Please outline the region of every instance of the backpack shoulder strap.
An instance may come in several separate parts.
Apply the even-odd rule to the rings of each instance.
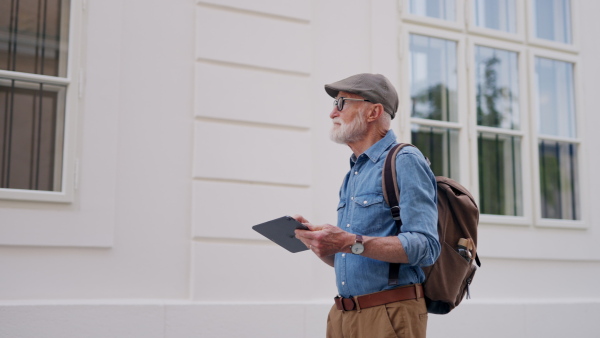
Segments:
[[[400,233],[400,228],[402,224],[400,216],[399,195],[399,191],[396,172],[396,157],[400,150],[406,146],[414,146],[411,144],[405,143],[401,143],[392,147],[392,148],[387,155],[384,163],[382,175],[382,186],[384,198],[386,202],[390,207],[391,214],[396,224],[397,229],[397,233]],[[400,264],[396,263],[390,263],[389,268],[389,272],[388,285],[391,286],[399,284],[398,283]]]
[[[401,143],[392,147],[392,149],[387,154],[384,165],[382,175],[382,188],[385,201],[391,208],[392,216],[399,227],[401,225],[399,201],[399,191],[396,170],[396,158],[401,149],[407,146],[414,146],[411,144],[405,143]]]

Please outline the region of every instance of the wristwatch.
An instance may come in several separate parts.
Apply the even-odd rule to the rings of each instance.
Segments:
[[[356,237],[355,243],[351,246],[351,252],[354,254],[359,255],[363,253],[364,251],[363,239],[362,236],[357,234]]]

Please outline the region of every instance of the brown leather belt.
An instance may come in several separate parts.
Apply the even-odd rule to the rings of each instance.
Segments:
[[[416,284],[412,285],[406,286],[360,296],[355,296],[352,298],[344,298],[339,296],[334,298],[337,309],[341,311],[350,311],[368,308],[400,301],[414,299],[418,299],[423,297],[423,290],[421,284]]]

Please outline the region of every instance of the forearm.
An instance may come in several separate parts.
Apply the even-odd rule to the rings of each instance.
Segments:
[[[408,257],[400,241],[397,236],[383,237],[375,237],[363,236],[363,243],[365,250],[361,255],[367,257],[381,261],[393,263],[409,263]],[[353,238],[348,247],[348,252],[350,252],[350,247],[354,242]]]
[[[356,235],[342,230],[337,227],[330,225],[315,226],[307,223],[311,230],[296,230],[296,236],[322,260],[330,266],[334,266],[334,255],[339,252],[346,253],[351,253],[350,247],[355,243]],[[394,263],[408,263],[409,261],[401,242],[397,236],[383,237],[377,237],[363,236],[363,243],[365,250],[362,254],[363,256],[382,261]]]

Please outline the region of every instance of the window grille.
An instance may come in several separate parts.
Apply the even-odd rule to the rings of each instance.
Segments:
[[[0,188],[11,189],[49,191],[62,191],[62,185],[66,94],[69,82],[67,78],[67,61],[69,17],[70,1],[60,0],[0,0],[0,173]]]

